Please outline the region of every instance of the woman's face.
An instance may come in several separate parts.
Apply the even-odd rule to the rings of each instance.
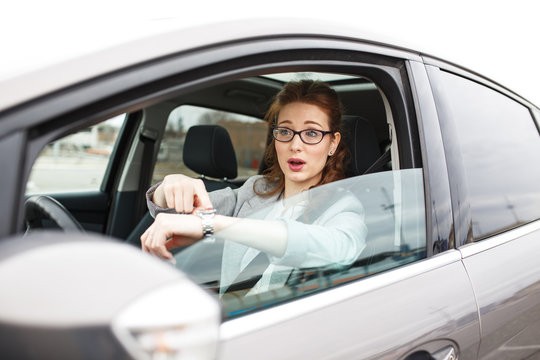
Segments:
[[[324,136],[321,142],[317,144],[305,144],[300,138],[299,134],[296,134],[290,142],[283,142],[275,141],[275,147],[278,159],[279,165],[284,174],[285,180],[285,197],[291,196],[309,188],[319,182],[321,178],[323,169],[329,156],[336,150],[340,140],[340,133],[335,133]],[[322,109],[315,105],[297,102],[284,106],[279,113],[277,122],[277,126],[284,127],[297,131],[309,129],[328,131],[330,130],[329,117]]]

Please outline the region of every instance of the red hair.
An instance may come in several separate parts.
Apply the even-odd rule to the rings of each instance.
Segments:
[[[329,130],[333,132],[341,132],[341,120],[343,113],[343,107],[336,92],[330,86],[323,82],[310,80],[302,80],[297,82],[290,82],[284,85],[283,89],[275,96],[274,100],[265,116],[270,132],[272,127],[276,125],[278,116],[282,108],[289,104],[297,102],[309,104],[317,106],[329,116]],[[260,196],[270,196],[280,193],[284,190],[285,182],[284,175],[279,165],[275,148],[275,139],[271,136],[271,142],[267,149],[264,160],[267,167],[263,174],[267,185],[265,192],[258,191],[256,187],[257,182],[255,182],[253,188],[256,194]],[[345,178],[345,164],[348,159],[348,149],[340,143],[334,151],[333,156],[329,156],[323,169],[321,179],[314,187]]]

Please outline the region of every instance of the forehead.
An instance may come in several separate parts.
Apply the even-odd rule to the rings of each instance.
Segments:
[[[313,123],[325,126],[329,124],[329,117],[327,113],[317,105],[298,102],[294,102],[286,105],[281,109],[278,115],[278,124],[283,123],[298,125],[309,123]]]

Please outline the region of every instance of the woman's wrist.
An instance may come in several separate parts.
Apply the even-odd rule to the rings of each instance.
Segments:
[[[217,232],[222,230],[236,223],[241,220],[239,218],[221,215],[216,214],[214,218],[214,231]]]

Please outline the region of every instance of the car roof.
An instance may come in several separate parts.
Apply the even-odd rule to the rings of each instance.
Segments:
[[[26,34],[3,38],[1,45],[4,50],[0,65],[0,111],[70,85],[135,64],[195,48],[256,37],[295,35],[316,35],[352,39],[410,50],[417,54],[428,54],[453,61],[438,51],[443,47],[433,42],[414,42],[414,32],[399,32],[383,23],[375,27],[373,21],[365,21],[365,14],[359,14],[359,21],[353,24],[349,21],[345,24],[338,19],[329,20],[319,13],[319,17],[264,16],[257,12],[243,12],[241,16],[230,13],[219,16],[200,12],[202,7],[183,9],[179,7],[175,15],[160,18],[156,15],[134,19],[129,16],[114,18],[115,12],[103,20],[89,16],[84,22],[79,18],[45,18],[44,23],[58,21],[63,25],[56,27],[39,27],[39,21],[34,30]],[[456,60],[467,58],[455,56]],[[31,20],[38,21],[38,17]]]
[[[56,57],[54,46],[43,57],[33,56],[22,64],[16,62],[0,67],[0,93],[4,94],[0,99],[0,110],[52,91],[123,68],[140,63],[193,49],[236,41],[279,36],[319,36],[341,38],[351,38],[398,47],[406,48],[405,43],[382,35],[363,33],[356,29],[331,22],[324,22],[305,19],[291,19],[262,18],[237,21],[225,21],[209,24],[189,26],[164,21],[139,23],[136,30],[132,32],[123,31],[113,32],[101,31],[93,34],[91,43],[85,41],[84,46],[75,46],[66,52],[60,52]],[[57,46],[63,46],[60,41]]]

